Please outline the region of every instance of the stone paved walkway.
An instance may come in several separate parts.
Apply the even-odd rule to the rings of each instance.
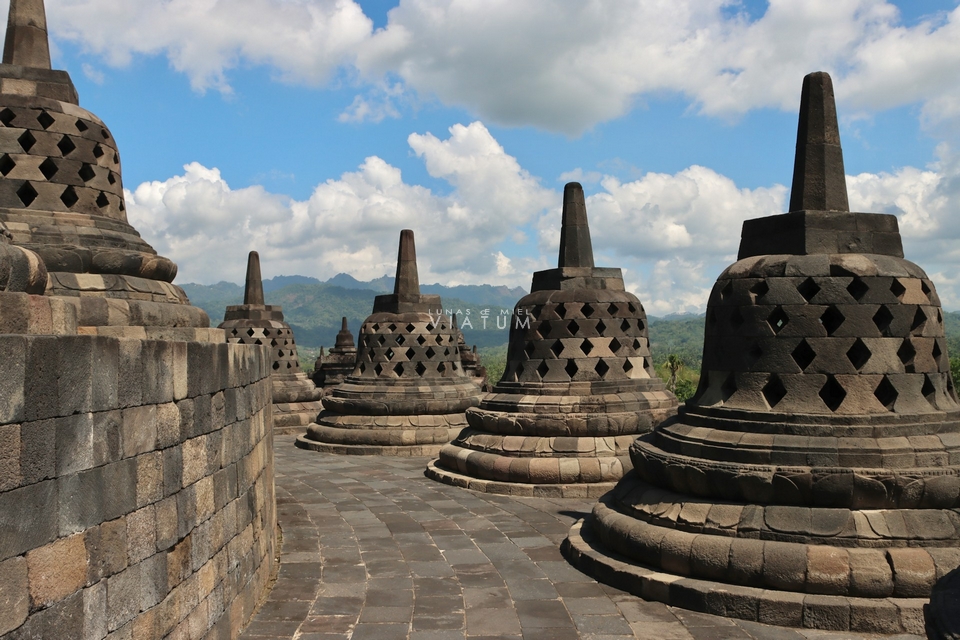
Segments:
[[[296,449],[290,436],[276,437],[276,457],[278,514],[284,538],[279,579],[242,639],[442,640],[504,638],[530,640],[615,640],[631,638],[718,640],[724,639],[815,640],[865,639],[878,636],[779,628],[694,613],[638,598],[600,584],[569,566],[557,550],[572,523],[592,509],[593,501],[518,498],[476,493],[434,482],[422,475],[427,459],[339,456]],[[887,638],[913,639],[918,636],[900,635]]]

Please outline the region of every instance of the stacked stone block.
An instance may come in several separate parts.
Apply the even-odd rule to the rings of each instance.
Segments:
[[[923,633],[923,608],[934,584],[960,563],[960,404],[950,375],[940,304],[933,284],[919,266],[904,260],[895,216],[848,212],[832,84],[828,75],[819,73],[805,77],[790,214],[745,222],[739,260],[720,275],[708,302],[702,378],[697,392],[677,416],[630,447],[635,470],[597,504],[589,520],[573,528],[563,550],[574,564],[603,580],[643,596],[701,611],[783,625],[888,633]]]
[[[645,311],[636,296],[625,291],[620,269],[595,268],[582,188],[577,182],[565,187],[559,268],[535,273],[531,293],[518,302],[512,319],[507,366],[502,379],[478,406],[467,411],[468,426],[455,441],[441,449],[439,458],[428,466],[427,476],[441,481],[482,491],[511,494],[574,497],[601,496],[632,467],[628,449],[635,438],[676,412],[677,402],[655,373],[649,347]]]
[[[350,376],[323,399],[323,410],[296,444],[301,448],[345,454],[376,455],[434,455],[466,426],[465,410],[478,404],[481,393],[479,386],[466,376],[460,361],[457,340],[458,331],[449,319],[435,311],[441,307],[439,295],[420,295],[413,231],[403,230],[401,234],[394,294],[376,296],[372,315],[366,319],[360,329],[356,368]]]
[[[123,339],[91,335],[51,335],[50,317],[56,317],[59,299],[3,293],[0,350],[5,372],[0,387],[0,542],[0,633],[5,638],[110,637],[237,637],[241,625],[249,618],[270,576],[275,555],[275,519],[269,368],[261,348],[236,345]],[[54,328],[68,334],[76,321],[68,304]],[[11,325],[6,310],[21,306],[27,326]]]
[[[228,306],[219,328],[223,329],[228,343],[263,345],[268,347],[271,362],[273,389],[273,414],[274,426],[278,433],[299,433],[314,420],[321,408],[320,400],[322,393],[301,369],[295,339],[291,328],[284,320],[282,309],[279,305],[265,305],[258,252],[249,252],[245,288],[244,304]]]

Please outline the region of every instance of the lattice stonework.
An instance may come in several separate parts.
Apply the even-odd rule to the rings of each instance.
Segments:
[[[843,414],[922,412],[956,409],[958,399],[949,371],[940,301],[932,282],[922,274],[892,276],[831,275],[766,277],[755,269],[741,277],[729,277],[736,264],[714,285],[706,327],[706,347],[703,358],[703,373],[697,397],[700,404],[791,413],[797,412]],[[761,270],[775,268],[768,259]]]
[[[362,379],[435,378],[463,376],[457,345],[457,334],[445,316],[441,316],[436,323],[428,314],[407,314],[412,317],[401,320],[366,321],[360,329],[357,365],[353,375]]]
[[[54,108],[8,107],[0,109],[0,175],[7,179],[0,183],[7,194],[0,196],[15,205],[28,209],[96,215],[125,221],[120,161],[115,141],[106,127],[97,120],[65,113]]]
[[[292,330],[287,327],[234,327],[227,330],[227,343],[269,345],[271,348],[272,370],[279,373],[297,373],[301,371],[295,340]]]
[[[590,303],[562,302],[518,307],[511,321],[515,324],[508,351],[508,364],[503,380],[509,382],[534,383],[593,381],[617,381],[656,377],[647,337],[645,312],[639,302],[615,301]]]

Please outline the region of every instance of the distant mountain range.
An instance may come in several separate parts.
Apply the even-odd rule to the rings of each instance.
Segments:
[[[263,281],[266,303],[282,305],[285,318],[293,329],[298,343],[305,347],[332,347],[341,325],[341,317],[347,316],[349,329],[356,335],[360,325],[371,312],[375,295],[393,292],[394,278],[388,275],[364,283],[347,274],[339,274],[326,281],[299,275],[274,277]],[[440,295],[444,313],[456,313],[467,343],[482,348],[496,347],[508,343],[508,319],[517,301],[527,293],[527,289],[488,285],[462,285],[450,287],[437,284],[421,285],[421,292]],[[652,352],[658,362],[671,353],[679,354],[688,367],[700,370],[705,320],[704,314],[671,314],[661,318],[650,316],[648,320]],[[210,315],[212,327],[221,323],[226,306],[243,303],[243,286],[234,283],[220,282],[213,285],[187,284],[181,285],[193,304],[204,309]],[[960,312],[945,312],[944,318],[949,354],[960,357]],[[481,313],[489,309],[485,325]]]

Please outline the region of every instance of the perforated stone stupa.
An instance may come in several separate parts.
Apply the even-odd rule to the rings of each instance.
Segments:
[[[635,438],[676,412],[677,402],[655,373],[650,351],[644,308],[635,295],[625,291],[620,268],[595,268],[582,187],[576,182],[565,187],[558,268],[534,273],[531,293],[517,302],[511,324],[507,365],[502,379],[476,409],[466,411],[470,428],[441,450],[438,459],[429,465],[427,474],[434,479],[482,491],[528,495],[598,496],[608,490],[631,468],[628,448]]]
[[[109,130],[99,118],[79,106],[77,93],[67,72],[51,69],[44,5],[41,0],[16,0],[11,3],[0,77],[0,221],[11,231],[13,243],[38,253],[49,272],[48,290],[50,294],[71,297],[78,308],[80,325],[125,325],[209,327],[209,318],[201,309],[190,306],[182,290],[171,284],[177,272],[176,264],[156,253],[127,221],[117,146]]]
[[[314,450],[348,454],[433,455],[466,426],[465,410],[479,403],[480,389],[463,371],[457,346],[457,331],[448,317],[437,312],[442,308],[440,296],[420,294],[413,231],[403,230],[400,235],[399,254],[394,293],[375,297],[373,312],[361,325],[356,369],[323,400],[324,409],[302,437],[297,440],[297,446]]]
[[[353,336],[349,330],[346,316],[342,318],[342,326],[336,337],[335,346],[331,348],[328,354],[324,355],[322,350],[315,363],[313,378],[315,384],[319,387],[329,389],[343,382],[355,369],[357,361],[357,350]]]
[[[321,409],[320,399],[323,393],[301,369],[295,339],[291,328],[284,320],[282,309],[280,305],[266,305],[264,301],[259,256],[256,251],[250,251],[248,258],[243,305],[229,305],[219,328],[224,330],[228,343],[267,345],[271,355],[273,412],[274,430],[280,433],[301,433],[306,426],[313,421]]]
[[[940,302],[933,284],[921,268],[904,259],[895,216],[849,212],[832,83],[827,73],[815,73],[804,78],[790,213],[744,222],[739,260],[721,274],[708,301],[702,377],[697,393],[674,419],[630,447],[635,470],[597,504],[590,518],[573,528],[563,550],[575,565],[598,578],[642,596],[701,611],[781,625],[891,633],[923,633],[923,607],[935,581],[960,564],[960,477],[960,408],[950,375]]]

